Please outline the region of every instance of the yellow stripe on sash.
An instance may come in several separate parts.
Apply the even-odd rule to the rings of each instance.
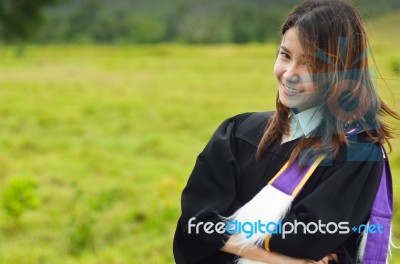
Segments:
[[[295,189],[292,194],[293,197],[295,197],[307,181],[318,166],[324,158],[324,156],[319,156],[309,168],[309,169],[301,181]],[[288,163],[290,162],[286,162],[284,165],[278,172],[268,183],[269,185],[273,185],[272,184],[288,167]]]
[[[288,167],[288,163],[287,161],[284,165],[278,172],[278,173],[267,183],[271,185]]]
[[[302,188],[315,170],[324,158],[324,156],[319,156],[314,162],[311,167],[310,167],[308,171],[301,181],[295,189],[292,194],[293,197],[296,197],[298,193]]]
[[[265,250],[269,252],[270,251],[269,247],[269,243],[271,236],[270,235],[266,237],[264,241],[264,246]]]

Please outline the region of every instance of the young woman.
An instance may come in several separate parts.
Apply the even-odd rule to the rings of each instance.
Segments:
[[[282,28],[282,38],[274,69],[278,88],[275,112],[244,113],[225,120],[218,128],[205,148],[198,157],[194,169],[182,194],[182,214],[179,220],[174,240],[174,255],[177,263],[232,263],[240,257],[264,263],[361,263],[363,256],[357,251],[366,247],[361,243],[362,231],[349,229],[368,223],[378,192],[382,194],[381,188],[385,164],[382,146],[391,137],[389,128],[381,119],[382,113],[400,119],[378,96],[371,78],[368,66],[368,41],[360,15],[350,2],[343,0],[306,0],[293,9]],[[297,233],[280,234],[276,233],[263,238],[262,245],[251,247],[235,242],[236,234],[232,235],[221,227],[221,216],[233,220],[244,207],[251,214],[272,210],[275,206],[284,213],[281,224],[310,223],[335,223],[335,233],[320,229],[309,232],[300,226]],[[269,181],[287,168],[295,168],[299,173],[315,161],[319,161],[288,208],[280,209],[282,200],[272,198],[254,202]],[[386,260],[373,260],[368,263],[385,263]],[[386,192],[390,198],[390,184],[388,180]],[[336,227],[341,224],[348,226],[347,230]]]

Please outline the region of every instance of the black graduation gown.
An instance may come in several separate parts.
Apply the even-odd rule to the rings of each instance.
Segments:
[[[287,142],[281,145],[278,143],[268,149],[259,161],[255,161],[255,153],[268,119],[273,112],[261,112],[259,113],[244,113],[225,120],[217,129],[203,151],[199,155],[192,173],[182,193],[181,207],[182,213],[177,225],[174,239],[173,250],[176,263],[180,264],[193,263],[233,263],[235,256],[219,250],[227,239],[227,234],[208,234],[200,227],[198,235],[193,231],[188,235],[188,220],[196,216],[196,222],[219,222],[218,214],[225,216],[230,215],[257,194],[278,171],[288,159],[292,149],[297,140]],[[339,155],[330,166],[319,166],[294,201],[291,209],[284,219],[282,223],[298,221],[305,223],[322,221],[324,223],[333,222],[338,223],[343,221],[348,222],[350,228],[367,222],[374,198],[379,185],[383,163],[382,155],[379,145],[368,143],[366,133],[359,133],[355,142],[341,149]],[[318,232],[314,234],[305,234],[299,232],[295,234],[288,234],[284,239],[279,235],[272,235],[269,245],[271,251],[280,253],[291,257],[318,260],[330,253],[338,254],[340,263],[353,263],[356,255],[359,234],[351,232],[347,234],[323,234]]]

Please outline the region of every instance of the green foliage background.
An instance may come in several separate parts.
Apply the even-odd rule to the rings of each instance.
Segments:
[[[32,36],[37,30],[42,21],[42,16],[41,9],[51,3],[53,3],[58,0],[37,0],[33,1],[27,0],[0,0],[0,38],[3,42],[10,43],[17,43],[21,41],[21,40],[25,40]]]
[[[135,43],[163,43],[167,42],[190,43],[246,43],[250,42],[263,43],[267,41],[277,41],[279,37],[279,28],[289,11],[294,5],[299,4],[301,0],[208,0],[112,0],[57,0],[57,4],[49,5],[42,14],[46,22],[31,41],[38,43],[114,43],[118,44]],[[375,17],[400,8],[399,0],[353,0],[364,17]]]
[[[0,198],[4,195],[8,181],[27,174],[35,179],[41,204],[39,208],[24,212],[17,227],[6,217],[6,211],[0,211],[0,263],[12,264],[57,263],[173,263],[172,250],[173,232],[180,213],[180,194],[193,167],[196,158],[216,128],[225,118],[243,112],[273,110],[276,87],[272,71],[277,46],[269,44],[207,46],[166,45],[108,46],[93,45],[79,46],[26,46],[24,57],[16,57],[14,47],[0,47]],[[400,52],[397,48],[400,39],[396,33],[399,20],[399,12],[367,24],[370,28],[372,48],[378,66],[390,89],[379,79],[378,88],[383,98],[399,112],[400,86],[398,66],[400,60]],[[396,208],[400,208],[400,133],[393,140],[393,151],[390,155],[394,179]],[[394,238],[400,243],[400,214],[396,209],[394,222]],[[391,263],[400,263],[398,250],[394,250],[394,257]],[[395,128],[400,129],[399,123],[394,123]]]

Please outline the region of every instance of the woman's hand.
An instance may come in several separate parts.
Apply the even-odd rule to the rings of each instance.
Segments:
[[[272,264],[328,264],[330,260],[334,260],[338,263],[338,259],[336,254],[329,254],[319,261],[315,261],[304,259],[299,259],[290,257],[277,253],[273,252],[269,252],[265,250],[258,247],[254,247],[242,249],[238,246],[229,245],[229,239],[227,243],[219,250],[229,253],[243,257],[249,259],[263,263]]]
[[[313,261],[310,263],[317,264],[329,264],[329,261],[333,261],[332,260],[336,262],[336,263],[340,263],[339,262],[338,258],[336,254],[330,254],[324,257],[324,258],[317,262]]]

